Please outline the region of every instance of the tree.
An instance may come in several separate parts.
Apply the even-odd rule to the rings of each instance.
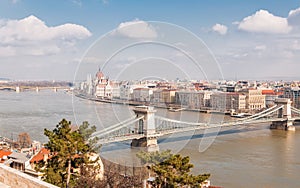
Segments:
[[[142,164],[144,165],[148,165],[159,164],[159,163],[164,161],[172,156],[171,151],[172,150],[165,150],[165,151],[158,152],[160,151],[150,152],[140,151],[137,153],[137,157],[140,158]]]
[[[194,175],[190,174],[191,168],[193,168],[193,164],[190,163],[190,160],[188,156],[184,157],[178,154],[175,155],[172,155],[171,157],[164,161],[158,164],[152,166],[151,169],[156,175],[156,178],[154,183],[160,187],[165,188],[186,187],[198,187],[202,184],[201,183],[208,179],[210,176],[210,174],[206,174]]]
[[[31,143],[31,139],[28,133],[26,132],[22,132],[24,133],[20,133],[18,136],[18,142],[20,147],[22,148],[26,148],[30,147]]]
[[[148,165],[149,170],[151,171],[156,178],[154,182],[154,186],[164,188],[187,187],[199,187],[201,183],[208,179],[210,176],[210,174],[206,174],[194,175],[190,173],[192,167],[194,166],[190,162],[189,156],[183,157],[179,154],[173,155],[170,150],[159,152],[140,152],[136,155],[141,159],[142,164]]]
[[[94,150],[91,147],[88,143],[88,137],[96,130],[93,128],[89,129],[89,123],[84,123],[78,129],[74,130],[71,129],[71,122],[64,119],[59,123],[53,131],[45,129],[44,134],[48,137],[49,141],[46,143],[45,147],[50,150],[50,157],[46,163],[41,162],[39,166],[41,171],[44,172],[43,180],[58,186],[63,187],[69,187],[75,185],[76,179],[79,174],[77,170],[83,163],[88,163],[88,159],[87,155]],[[44,166],[46,168],[40,168]]]
[[[98,145],[97,143],[99,139],[98,137],[92,137],[92,134],[96,132],[96,126],[94,125],[90,127],[90,124],[86,121],[84,121],[79,127],[79,132],[83,137],[84,139],[90,147],[90,149],[94,152],[98,152],[100,149],[101,145]]]

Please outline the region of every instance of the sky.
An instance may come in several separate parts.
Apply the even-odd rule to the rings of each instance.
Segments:
[[[17,80],[84,80],[87,74],[94,75],[100,67],[106,75],[114,79],[145,79],[149,78],[168,79],[182,78],[196,79],[300,79],[300,1],[292,0],[285,1],[277,0],[228,0],[224,1],[212,0],[191,1],[169,0],[162,1],[156,0],[147,1],[133,0],[128,1],[111,0],[0,0],[0,78],[7,78]]]

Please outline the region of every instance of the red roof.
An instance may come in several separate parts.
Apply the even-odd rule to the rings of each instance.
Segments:
[[[46,149],[47,148],[43,148],[38,152],[40,153],[38,153],[34,156],[33,157],[30,161],[30,163],[37,162],[38,162],[44,159],[44,156],[45,154],[48,155],[50,154],[50,150]]]
[[[275,94],[274,90],[262,90],[262,94],[265,95],[275,95]]]
[[[4,158],[3,157],[3,156],[7,156],[13,153],[10,151],[4,150],[0,150],[0,159]]]

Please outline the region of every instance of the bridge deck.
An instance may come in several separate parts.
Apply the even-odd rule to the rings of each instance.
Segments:
[[[135,123],[139,120],[144,118],[144,116],[137,118],[132,117],[120,123],[107,128],[94,134],[94,136],[100,136],[99,143],[105,144],[107,143],[118,142],[146,137],[158,137],[170,134],[172,134],[192,131],[199,130],[210,129],[228,127],[235,126],[239,126],[252,124],[265,123],[277,121],[293,121],[300,118],[300,117],[286,118],[278,118],[274,117],[279,110],[283,108],[282,104],[281,106],[275,106],[266,110],[248,117],[240,119],[235,121],[215,123],[214,124],[206,123],[186,122],[178,120],[170,119],[164,117],[156,116],[155,118],[156,122],[154,134],[147,134],[149,135],[142,134],[138,134],[132,133],[132,124],[136,125]],[[292,108],[291,110],[295,113],[300,115],[300,110]]]

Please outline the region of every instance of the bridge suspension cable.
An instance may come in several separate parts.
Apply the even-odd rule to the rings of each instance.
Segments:
[[[259,121],[256,120],[267,116],[268,116],[273,113],[277,111],[282,108],[284,107],[282,106],[275,106],[278,108],[272,108],[273,110],[269,111],[271,110],[266,110],[258,114],[261,114],[257,116],[256,115],[250,116],[253,118],[244,118],[237,121],[227,122],[222,124],[222,126],[226,126],[237,125],[247,124],[256,122],[257,123],[261,122],[265,122],[265,120]]]
[[[300,114],[300,109],[294,108],[296,107],[291,107],[292,112]]]
[[[243,118],[239,119],[242,121],[243,120],[251,119],[255,117],[265,113],[274,109],[279,106],[275,105],[274,106],[263,111],[256,114],[252,115],[248,117]]]
[[[171,119],[162,117],[160,116],[155,116],[155,119],[162,120],[160,121],[165,121],[174,123],[183,124],[195,126],[204,125],[206,125],[206,123],[200,123],[188,122],[176,120]]]
[[[134,116],[132,117],[127,119],[121,122],[106,128],[101,130],[94,133],[93,134],[92,136],[94,137],[96,135],[100,135],[107,132],[108,131],[119,127],[127,123],[129,123],[134,120],[135,120],[136,117]]]
[[[168,125],[168,123],[164,128],[164,125],[162,129],[187,129],[187,130],[203,128],[209,128],[222,127],[235,125],[248,124],[257,120],[258,119],[268,116],[273,113],[277,111],[282,108],[284,107],[282,106],[275,106],[259,113],[246,118],[241,119],[237,121],[225,122],[217,124],[215,123],[216,124],[201,123],[187,122],[176,120],[166,118],[158,116],[154,117],[158,120],[167,122],[175,124],[172,126]],[[183,127],[179,125],[189,125],[189,127]],[[265,121],[260,121],[263,122]]]
[[[262,111],[265,113],[260,113],[260,115],[256,116],[254,116],[251,118],[245,120],[245,119],[240,120],[243,121],[250,121],[255,120],[260,118],[265,117],[275,112],[276,111],[277,111],[282,108],[284,107],[282,106],[278,106],[280,107],[276,106],[278,107],[274,109],[270,111],[271,110],[266,111],[268,110]]]
[[[126,123],[118,127],[113,128],[109,130],[108,130],[105,132],[99,134],[95,134],[91,137],[93,138],[97,136],[98,137],[102,137],[111,133],[117,132],[118,131],[122,129],[123,128],[125,128],[129,125],[133,124],[141,119],[142,119],[145,117],[143,116],[140,117],[132,121]]]

